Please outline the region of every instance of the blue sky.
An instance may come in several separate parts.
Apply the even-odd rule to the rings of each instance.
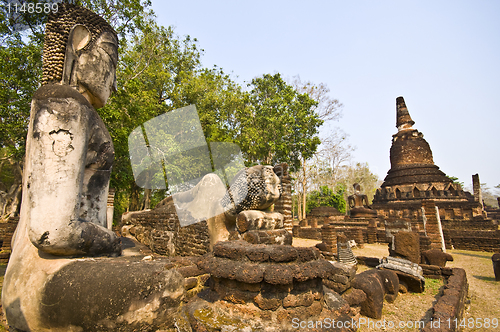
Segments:
[[[395,127],[396,97],[403,96],[417,129],[422,132],[432,149],[435,163],[448,175],[458,177],[466,186],[470,185],[472,174],[479,173],[480,179],[491,187],[500,184],[500,150],[499,146],[500,118],[500,2],[492,0],[466,1],[447,0],[427,1],[354,1],[232,0],[203,0],[165,1],[153,0],[153,7],[160,25],[173,26],[179,36],[189,35],[199,40],[199,46],[206,51],[201,59],[205,67],[216,65],[231,73],[236,81],[242,84],[262,74],[279,72],[288,79],[299,74],[302,80],[328,84],[332,98],[337,98],[343,105],[343,117],[332,125],[340,128],[349,135],[349,142],[355,146],[354,161],[367,162],[373,172],[383,179],[390,167],[389,152],[392,136],[398,131]],[[336,130],[332,127],[321,130]]]

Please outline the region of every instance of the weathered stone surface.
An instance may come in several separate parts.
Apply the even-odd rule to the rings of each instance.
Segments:
[[[356,256],[356,258],[359,264],[365,265],[369,267],[375,267],[379,265],[380,265],[380,258],[374,257]]]
[[[64,267],[54,274],[45,287],[40,308],[42,323],[55,329],[73,326],[78,326],[84,330],[103,330],[102,323],[105,330],[120,329],[132,331],[146,322],[153,328],[169,322],[172,326],[184,293],[184,278],[174,270],[163,270],[164,262],[160,261],[140,261],[128,259],[94,261],[90,260],[76,261]],[[138,262],[142,268],[137,269]]]
[[[241,233],[251,230],[268,230],[279,229],[283,228],[283,214],[276,212],[271,212],[255,210],[246,210],[239,213],[236,220],[236,226],[237,230]]]
[[[453,256],[442,251],[438,249],[433,249],[422,252],[421,257],[421,263],[428,265],[433,265],[441,267],[445,267],[446,266],[446,262],[451,261],[453,261]]]
[[[292,234],[287,231],[288,230],[282,229],[277,230],[270,230],[264,231],[258,230],[248,231],[241,235],[241,237],[243,240],[252,244],[267,244],[288,245],[292,245]]]
[[[255,298],[254,300],[258,307],[263,310],[275,310],[281,306],[282,305],[282,301],[283,300],[278,297],[276,297],[274,293],[269,294],[265,294],[259,293]]]
[[[333,266],[335,269],[334,274],[341,274],[347,276],[350,281],[356,274],[357,269],[356,267],[340,263],[341,262],[332,261],[334,262],[330,262]]]
[[[33,97],[28,131],[25,164],[23,171],[23,194],[20,219],[12,245],[12,253],[3,283],[2,306],[11,329],[23,331],[123,331],[154,330],[174,327],[174,320],[179,317],[179,306],[185,294],[184,279],[175,269],[165,269],[166,261],[158,259],[143,260],[131,257],[108,258],[104,257],[92,258],[87,257],[104,255],[117,256],[122,251],[120,238],[107,227],[107,208],[109,183],[114,154],[112,139],[95,109],[104,106],[116,82],[116,64],[118,60],[118,40],[113,28],[100,17],[85,8],[61,2],[57,11],[47,21],[43,59],[43,75],[42,84]]]
[[[321,278],[328,278],[334,274],[335,270],[331,263],[325,260],[316,260],[297,265],[294,276],[295,280],[299,281],[303,281],[320,277]]]
[[[339,310],[347,305],[347,302],[337,293],[328,289],[329,288],[325,288],[324,299],[326,307],[330,309],[335,311]]]
[[[399,271],[395,271],[398,275],[400,282],[404,282],[409,292],[422,293],[425,289],[425,281],[423,281],[419,278],[418,278],[413,275],[409,274]]]
[[[399,289],[399,279],[397,273],[393,271],[389,270],[379,270],[378,273],[381,279],[382,283],[384,287],[385,295],[385,300],[389,303],[394,303],[398,295]]]
[[[188,277],[190,278],[185,278],[184,282],[184,286],[186,290],[192,289],[198,285],[198,279],[195,277]]]
[[[264,276],[265,281],[271,284],[292,284],[295,273],[295,266],[283,265],[274,264],[266,265]]]
[[[341,294],[345,292],[351,286],[349,282],[349,284],[344,284],[339,282],[335,282],[328,279],[324,279],[323,282],[324,285],[328,288],[334,291],[339,294]]]
[[[492,259],[493,267],[496,281],[500,281],[500,254],[498,253],[497,253],[493,255],[491,259]]]
[[[269,259],[271,251],[271,247],[261,244],[262,245],[257,245],[247,248],[246,253],[247,258],[252,261],[257,262],[267,262]]]
[[[236,275],[235,279],[242,282],[249,283],[257,283],[262,281],[264,277],[265,269],[262,265],[257,264],[241,263],[236,269]]]
[[[191,265],[189,266],[181,267],[176,270],[182,275],[182,276],[186,278],[191,277],[198,276],[204,274],[205,272],[200,269],[195,265]]]
[[[212,289],[218,293],[221,298],[232,303],[242,304],[252,302],[259,293],[258,291],[247,290],[241,289],[243,288],[236,285],[223,282],[227,280],[216,278],[214,278],[212,285]],[[230,287],[235,286],[237,287]]]
[[[440,320],[441,322],[454,321],[461,321],[464,312],[466,299],[468,292],[468,285],[465,270],[454,268],[452,274],[448,279],[448,283],[444,286],[443,295],[438,300],[436,304],[433,307],[433,314],[431,318],[431,322],[427,323],[422,332],[441,331],[451,331],[456,330],[446,325],[441,324],[440,329],[432,325],[432,321],[436,321]]]
[[[287,308],[290,307],[307,306],[305,307],[312,305],[314,301],[314,297],[312,293],[310,292],[308,293],[303,293],[295,295],[296,294],[288,294],[283,300],[283,307]]]
[[[319,252],[316,248],[312,247],[298,247],[294,248],[296,249],[298,256],[297,260],[300,262],[305,262],[315,260],[319,258],[320,256]]]
[[[298,258],[298,254],[296,249],[290,246],[274,245],[270,247],[270,250],[269,257],[271,261],[278,262],[288,262],[296,260]]]
[[[393,257],[405,259],[417,264],[421,263],[420,262],[420,239],[418,233],[410,232],[396,232],[393,237],[393,245],[389,244],[389,253],[391,257]]]
[[[425,280],[423,276],[423,272],[420,266],[409,261],[397,258],[387,257],[382,260],[382,264],[377,267],[379,269],[386,269],[394,271],[398,274],[398,276],[400,283],[404,283],[404,285],[409,291],[414,292],[423,292],[425,287]]]
[[[342,294],[342,298],[352,307],[356,306],[360,306],[367,298],[367,296],[361,289],[351,288]]]
[[[278,200],[280,196],[280,181],[278,177],[274,172],[273,167],[269,166],[259,165],[244,169],[237,173],[231,183],[230,188],[226,195],[222,200],[222,204],[225,210],[226,217],[234,222],[239,213],[246,210],[264,210],[268,208]]]
[[[379,277],[378,271],[374,270],[369,270],[356,275],[351,284],[351,287],[362,290],[366,294],[367,298],[364,302],[361,303],[361,314],[375,319],[380,319],[382,316],[382,310],[383,306],[384,294],[385,294],[383,285]]]
[[[246,257],[247,246],[245,242],[240,240],[241,241],[222,241],[217,243],[213,246],[213,250],[214,256],[219,257],[228,258],[234,260],[241,260]]]

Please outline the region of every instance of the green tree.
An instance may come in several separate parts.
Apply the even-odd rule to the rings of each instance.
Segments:
[[[338,188],[336,194],[333,190],[326,186],[321,186],[319,190],[313,191],[307,195],[307,204],[306,213],[309,213],[313,208],[321,206],[327,206],[336,208],[339,212],[344,213],[346,212],[346,201],[344,197],[344,191],[342,185]]]
[[[0,193],[3,203],[0,212],[0,219],[5,219],[16,214],[20,207],[23,161],[30,110],[31,97],[38,87],[41,69],[42,31],[39,26],[34,25],[30,31],[23,32],[15,31],[6,18],[5,7],[2,5],[0,30],[0,82],[0,171],[10,174],[9,180],[5,177],[0,178]]]
[[[373,199],[376,189],[381,186],[381,182],[376,174],[372,173],[369,167],[368,163],[357,163],[354,165],[347,165],[343,166],[340,170],[339,179],[336,185],[342,185],[345,189],[346,187],[345,194],[346,197],[354,193],[353,184],[356,183],[360,184],[362,192],[367,195],[370,204]]]
[[[446,176],[451,180],[452,180],[453,183],[458,184],[463,188],[464,188],[464,182],[459,181],[459,178],[454,176]]]
[[[0,12],[0,65],[2,69],[0,73],[0,148],[2,152],[0,158],[0,162],[5,172],[9,167],[12,177],[9,183],[0,185],[1,197],[7,197],[6,201],[12,203],[2,211],[9,211],[1,214],[0,218],[6,218],[19,208],[23,163],[31,100],[34,93],[38,88],[41,77],[41,57],[43,45],[44,20],[47,17],[42,14],[31,13],[20,17],[17,22],[28,28],[24,30],[14,29],[14,22],[7,20],[6,6],[2,6]],[[127,49],[128,41],[141,30],[147,28],[153,20],[152,11],[147,8],[151,5],[150,1],[133,0],[119,1],[107,0],[91,1],[76,1],[82,5],[106,17],[121,37],[121,46],[120,53]]]
[[[261,77],[256,78],[248,85],[251,89],[249,93],[249,107],[238,114],[241,125],[237,140],[250,163],[256,163],[271,164],[279,162],[287,162],[293,171],[300,168],[301,159],[309,159],[314,153],[320,143],[317,130],[323,122],[313,110],[318,103],[307,94],[301,94],[283,80],[280,74],[271,75],[266,74]]]

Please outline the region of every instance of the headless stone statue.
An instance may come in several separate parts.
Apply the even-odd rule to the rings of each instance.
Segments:
[[[371,218],[376,217],[377,214],[376,211],[371,208],[368,203],[368,199],[366,195],[361,193],[359,184],[356,182],[353,186],[355,191],[356,192],[348,197],[348,202],[350,210],[350,218]]]
[[[118,38],[111,26],[100,17],[86,9],[74,5],[60,4],[58,12],[48,18],[43,57],[43,84],[33,96],[26,148],[26,165],[23,177],[23,195],[20,220],[12,241],[12,252],[3,284],[2,303],[9,325],[23,331],[114,330],[132,331],[138,327],[132,324],[159,326],[169,319],[168,312],[176,311],[184,291],[183,279],[177,271],[164,269],[165,263],[140,261],[132,264],[126,258],[83,258],[87,256],[109,255],[118,256],[121,252],[121,240],[106,226],[106,208],[109,182],[114,153],[111,137],[95,109],[103,106],[116,86],[116,69],[118,57]],[[151,291],[146,295],[141,293],[145,288]]]

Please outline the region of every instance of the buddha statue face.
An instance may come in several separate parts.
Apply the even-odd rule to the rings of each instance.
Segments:
[[[83,94],[95,108],[103,107],[113,91],[116,91],[116,69],[118,57],[118,42],[113,34],[109,32],[104,32],[99,37],[94,44],[90,47],[88,51],[82,53],[78,58],[74,72],[76,77],[74,78],[76,82],[78,91]]]
[[[116,88],[116,69],[118,57],[118,42],[116,37],[113,33],[106,31],[100,34],[96,41],[86,48],[91,38],[91,33],[84,25],[78,25],[73,28],[68,41],[63,79],[63,84],[67,82],[71,86],[79,91],[96,109],[104,106],[110,95]]]

